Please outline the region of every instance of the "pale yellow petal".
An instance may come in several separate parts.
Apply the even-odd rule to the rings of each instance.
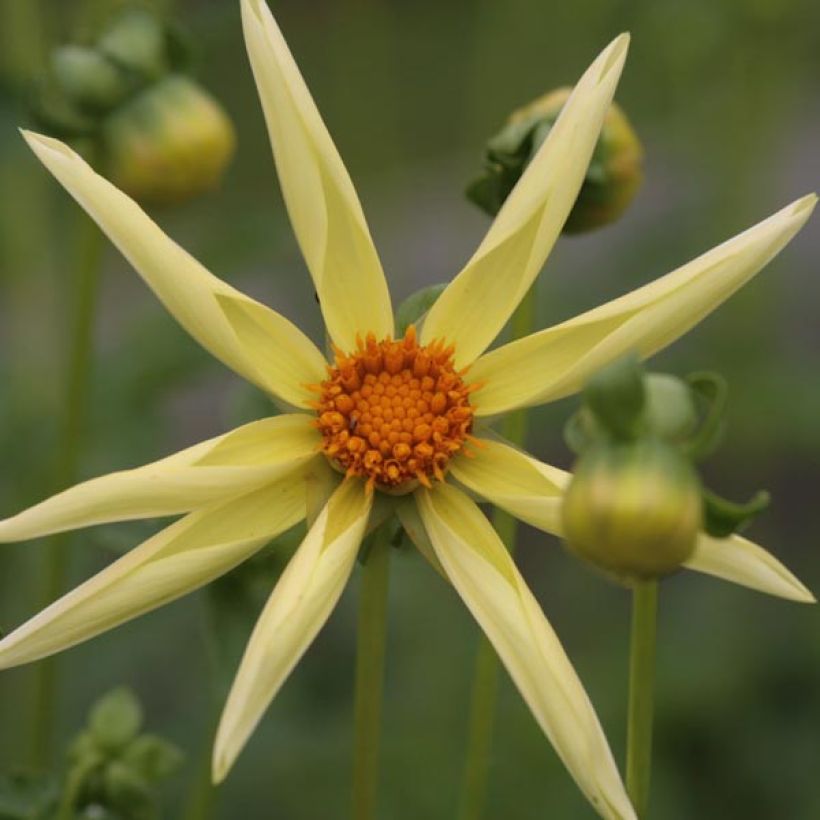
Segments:
[[[273,698],[328,618],[343,591],[352,570],[367,524],[372,502],[372,493],[366,493],[362,482],[347,480],[337,489],[314,524],[279,580],[254,629],[225,707],[216,738],[213,761],[213,778],[216,783],[224,779]]]
[[[67,146],[57,140],[29,132],[23,132],[24,137],[39,159],[105,232],[185,330],[206,349],[239,374],[273,395],[294,406],[307,407],[312,397],[303,385],[323,379],[325,362],[321,352],[296,326],[272,310],[254,302],[214,276],[163,232],[134,201],[92,170],[87,163]],[[219,296],[240,298],[254,306],[255,313],[280,353],[278,362],[265,361],[263,367],[248,357],[246,350],[240,345],[217,300]]]
[[[438,558],[419,514],[416,499],[411,496],[404,496],[399,498],[396,507],[396,514],[406,535],[435,570],[447,581],[446,574]]]
[[[437,555],[448,577],[490,640],[536,719],[581,789],[602,817],[625,820],[635,818],[606,739],[591,703],[560,643],[504,546],[478,507],[460,490],[440,483],[432,491],[420,490],[416,493],[420,513]]]
[[[460,455],[452,460],[450,470],[452,476],[462,485],[477,495],[523,521],[548,532],[559,534],[561,527],[560,522],[563,491],[571,478],[570,474],[539,461],[510,445],[494,439],[482,438],[482,446],[473,448],[476,456],[470,458]]]
[[[291,475],[250,493],[197,511],[171,525],[44,610],[0,641],[0,669],[27,663],[60,651],[97,635],[202,586],[236,566],[270,540],[299,522],[305,515],[305,485],[299,477]]]
[[[173,515],[194,510],[206,504],[246,492],[294,471],[316,455],[321,438],[306,414],[290,414],[253,422],[222,436],[206,441],[168,457],[139,468],[117,472],[78,484],[0,523],[0,542],[14,542],[93,525],[118,521]]]
[[[333,341],[346,352],[355,348],[357,334],[375,333],[377,337],[393,336],[393,317],[389,294],[380,262],[354,187],[286,43],[264,0],[242,0],[242,15],[246,44],[262,104],[281,185],[291,222],[316,288],[327,327]]]
[[[514,409],[552,401],[575,392],[601,367],[632,350],[645,358],[671,343],[699,322],[748,281],[786,245],[807,221],[818,198],[811,194],[791,204],[769,218],[678,269],[628,294],[561,324],[508,344],[483,356],[471,368],[470,379],[486,383],[474,396],[478,416],[491,416]]]
[[[803,603],[815,603],[815,597],[788,569],[766,550],[741,536],[735,535],[721,539],[702,534],[699,538],[694,555],[684,564],[687,568],[712,575],[734,583],[772,595]]]
[[[455,345],[455,358],[459,366],[467,366],[484,351],[498,334],[532,284],[559,235],[579,192],[626,57],[629,37],[624,34],[614,40],[597,58],[579,81],[552,130],[503,206],[478,250],[429,311],[422,328],[422,341],[426,343],[442,337]]]

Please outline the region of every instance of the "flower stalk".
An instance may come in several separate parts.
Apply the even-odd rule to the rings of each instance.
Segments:
[[[87,414],[87,401],[93,351],[93,333],[104,239],[103,235],[91,219],[82,213],[78,220],[75,232],[76,257],[71,288],[71,323],[65,398],[62,411],[59,451],[55,473],[55,483],[60,490],[75,482],[79,455]],[[47,658],[35,667],[32,700],[31,760],[34,767],[39,769],[47,763],[52,736],[58,680],[57,658]],[[41,593],[41,606],[46,607],[63,592],[66,583],[69,533],[53,536],[47,548],[44,581]]]
[[[362,581],[358,619],[354,722],[354,758],[352,794],[354,820],[372,820],[376,817],[382,708],[384,688],[384,670],[387,634],[387,605],[389,581],[390,534],[389,525],[384,525],[373,534],[362,570]]]
[[[656,642],[656,627],[658,596],[658,580],[638,582],[634,587],[631,630],[627,743],[626,780],[627,791],[640,820],[647,817],[650,786]]]

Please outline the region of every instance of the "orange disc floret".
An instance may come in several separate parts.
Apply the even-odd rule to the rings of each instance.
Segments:
[[[323,437],[322,449],[347,475],[366,477],[369,487],[393,489],[414,481],[430,487],[433,480],[443,480],[450,459],[462,449],[471,432],[474,412],[468,397],[479,385],[466,385],[463,379],[464,371],[455,371],[453,359],[454,348],[438,341],[425,346],[418,345],[414,326],[410,326],[403,339],[378,341],[371,332],[365,340],[357,339],[357,351],[348,354],[336,349],[335,364],[328,367],[328,378],[314,388],[321,395],[317,404],[317,425]]]

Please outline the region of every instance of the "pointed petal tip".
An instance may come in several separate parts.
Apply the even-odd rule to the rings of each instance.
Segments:
[[[47,159],[54,160],[66,160],[73,161],[78,159],[78,154],[67,145],[58,139],[25,129],[19,128],[20,132],[28,145],[41,161],[47,164]]]
[[[626,59],[630,43],[631,37],[628,32],[623,32],[616,37],[607,47],[602,54],[603,64],[598,81],[601,82],[614,70],[619,75]]]
[[[818,201],[818,197],[817,194],[812,192],[795,201],[790,207],[793,216],[802,216],[807,219],[813,211]]]
[[[791,599],[794,603],[809,604],[816,604],[817,600],[813,593],[804,585],[795,579],[796,582]]]
[[[230,767],[217,744],[215,748],[212,760],[211,775],[211,782],[213,786],[218,786],[222,784],[229,773]]]

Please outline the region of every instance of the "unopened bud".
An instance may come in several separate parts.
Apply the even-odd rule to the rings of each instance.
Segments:
[[[156,80],[169,70],[168,43],[167,29],[154,15],[145,10],[137,9],[130,9],[116,18],[106,29],[99,40],[97,46],[100,51],[118,65],[135,73],[145,80]]]
[[[52,57],[55,78],[70,100],[81,108],[95,112],[103,112],[113,109],[126,97],[131,88],[123,71],[95,49],[69,45],[56,49]]]
[[[139,201],[163,204],[177,203],[199,195],[217,185],[235,149],[235,133],[230,120],[215,99],[193,81],[181,75],[172,75],[146,89],[113,114],[104,125],[103,137],[111,180],[121,189]]]
[[[562,506],[564,537],[570,549],[589,563],[624,580],[656,578],[674,572],[691,556],[702,521],[702,499],[699,481],[691,465],[671,446],[653,437],[632,442],[599,444],[588,448],[579,460]]]
[[[642,165],[643,150],[636,133],[622,109],[613,101],[605,116],[603,126],[578,197],[563,228],[564,233],[576,233],[601,227],[618,219],[631,203],[643,180]],[[485,173],[466,190],[468,198],[491,215],[496,214],[545,140],[571,93],[572,88],[559,88],[539,98],[528,105],[513,112],[504,128],[487,143]]]

